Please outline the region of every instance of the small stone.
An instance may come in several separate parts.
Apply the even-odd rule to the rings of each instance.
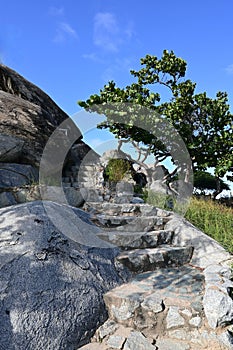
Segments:
[[[118,349],[122,349],[124,343],[126,339],[125,337],[118,335],[114,335],[110,336],[107,342],[108,346],[112,347],[110,348]]]
[[[232,334],[228,331],[223,332],[221,335],[218,336],[218,340],[222,345],[223,343],[225,347],[226,345],[228,349],[232,349],[233,347],[233,338]]]
[[[151,311],[154,313],[158,313],[163,311],[164,310],[164,306],[163,301],[160,296],[157,295],[157,293],[153,293],[144,299],[143,304],[142,302],[141,307],[147,311]]]
[[[198,301],[193,302],[191,303],[191,307],[197,312],[202,312],[203,308],[203,306],[202,302]]]
[[[144,200],[142,198],[138,197],[133,197],[133,199],[131,201],[132,204],[143,204],[144,202]]]
[[[35,254],[38,260],[46,260],[47,256],[47,253],[42,251],[40,252],[39,252]]]
[[[195,327],[197,327],[197,328],[201,326],[202,322],[201,318],[198,316],[194,317],[189,321],[189,324]]]
[[[192,312],[190,310],[186,309],[180,311],[181,313],[189,318],[193,317],[192,316]]]
[[[189,341],[190,339],[190,337],[189,330],[181,329],[177,329],[179,330],[174,330],[169,332],[169,337],[181,340],[184,340]]]
[[[132,331],[125,344],[123,350],[140,350],[144,349],[149,350],[156,350],[156,347],[152,345],[148,339],[140,332],[136,331]]]
[[[207,290],[203,299],[204,309],[208,322],[211,328],[214,329],[219,326],[232,322],[233,318],[233,301],[230,297],[230,296],[217,289],[207,288]]]
[[[107,320],[97,331],[97,336],[99,340],[101,340],[108,336],[112,334],[116,331],[118,327],[116,323],[112,320]]]
[[[180,342],[169,339],[162,339],[157,341],[156,342],[156,346],[157,346],[159,350],[189,350],[190,348],[189,344],[181,343]]]
[[[167,329],[169,329],[173,327],[179,327],[184,325],[185,324],[185,320],[184,319],[179,313],[179,308],[174,306],[171,306],[169,309],[166,320],[167,324]]]

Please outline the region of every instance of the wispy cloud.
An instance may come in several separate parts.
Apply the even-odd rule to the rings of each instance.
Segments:
[[[233,75],[233,64],[229,64],[231,65],[227,65],[229,66],[225,69],[226,71],[229,75]]]
[[[63,42],[69,37],[73,37],[71,38],[77,39],[78,37],[77,33],[73,27],[72,29],[72,27],[69,23],[65,22],[60,22],[58,25],[56,32],[56,35],[54,39],[54,42],[59,43]]]
[[[53,16],[60,16],[64,15],[64,8],[62,7],[50,7],[49,10],[49,14]]]
[[[96,63],[100,63],[102,64],[106,63],[106,60],[101,58],[97,53],[93,52],[88,54],[83,54],[82,57]]]
[[[94,18],[94,44],[99,47],[112,52],[117,52],[119,48],[119,46],[121,42],[119,25],[116,18],[114,14],[106,12],[101,12],[103,13],[97,13]]]

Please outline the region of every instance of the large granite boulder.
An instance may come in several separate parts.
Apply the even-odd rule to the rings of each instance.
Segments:
[[[27,80],[11,69],[1,64],[0,65],[0,133],[8,136],[15,137],[15,142],[19,139],[25,142],[20,156],[20,163],[26,163],[39,165],[40,157],[43,151],[45,145],[52,132],[64,121],[68,118],[68,115],[60,109],[50,97],[39,88]],[[10,161],[5,156],[6,161]],[[81,134],[79,130],[79,138]],[[12,141],[12,139],[7,141],[8,142]]]
[[[58,107],[56,103],[45,93],[39,88],[5,65],[0,64],[0,174],[1,178],[0,185],[0,207],[9,206],[29,200],[33,200],[38,197],[38,189],[33,187],[28,188],[31,184],[38,185],[39,177],[39,172],[41,175],[41,165],[43,162],[43,178],[49,178],[49,182],[44,185],[53,185],[61,184],[65,177],[67,185],[74,188],[64,190],[69,204],[78,206],[83,203],[82,195],[78,191],[79,185],[77,179],[77,174],[80,166],[84,159],[95,163],[99,156],[87,145],[82,140],[82,136],[79,129],[68,115]]]
[[[0,209],[0,291],[0,349],[17,350],[25,349],[32,350],[46,349],[55,350],[60,349],[67,350],[76,349],[88,342],[97,328],[107,317],[102,295],[123,281],[125,277],[124,271],[115,266],[114,259],[117,253],[117,249],[98,239],[95,234],[100,231],[89,219],[89,215],[81,210],[51,202],[34,201],[33,202]]]

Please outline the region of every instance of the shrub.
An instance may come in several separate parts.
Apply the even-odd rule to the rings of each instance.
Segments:
[[[110,159],[104,172],[104,176],[107,181],[112,182],[118,182],[123,180],[126,176],[130,174],[131,165],[130,165],[129,161],[128,161],[124,159]]]

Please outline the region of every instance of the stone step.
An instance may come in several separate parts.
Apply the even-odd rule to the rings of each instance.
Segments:
[[[192,256],[193,251],[193,247],[178,247],[166,245],[161,246],[156,248],[150,248],[133,250],[127,251],[121,253],[116,257],[117,261],[128,267],[131,271],[139,273],[142,272],[155,270],[159,268],[181,266],[189,262]]]
[[[91,180],[95,178],[96,176],[96,174],[95,173],[85,172],[79,172],[77,176],[78,180],[81,181],[84,179],[91,179]]]
[[[137,215],[137,216],[141,215],[148,216],[146,215],[153,216],[153,215],[167,217],[171,216],[171,212],[156,208],[148,204],[143,204],[139,203],[135,204],[131,203],[126,203],[120,204],[105,202],[101,204],[97,202],[86,202],[85,205],[84,209],[88,211],[92,211],[92,213],[95,209],[96,213],[104,213],[107,215]]]
[[[119,247],[124,250],[137,249],[150,248],[154,248],[159,246],[163,244],[171,244],[173,237],[173,231],[157,230],[159,231],[143,232],[132,232],[108,231],[104,231],[98,234],[98,237],[110,243]]]
[[[104,295],[104,300],[109,314],[109,318],[122,325],[135,328],[141,330],[149,335],[151,329],[156,335],[155,328],[169,331],[180,328],[184,328],[190,331],[200,327],[201,318],[204,322],[203,303],[203,296],[205,291],[204,276],[200,271],[188,265],[172,268],[163,268],[159,270],[142,273],[137,275],[129,282],[113,289]]]
[[[94,223],[99,226],[103,228],[108,228],[108,230],[112,228],[117,231],[138,232],[147,232],[164,228],[164,225],[170,220],[167,218],[160,217],[154,216],[132,216],[134,215],[126,216],[127,215],[120,216],[100,214],[94,215],[92,214],[91,218]]]

